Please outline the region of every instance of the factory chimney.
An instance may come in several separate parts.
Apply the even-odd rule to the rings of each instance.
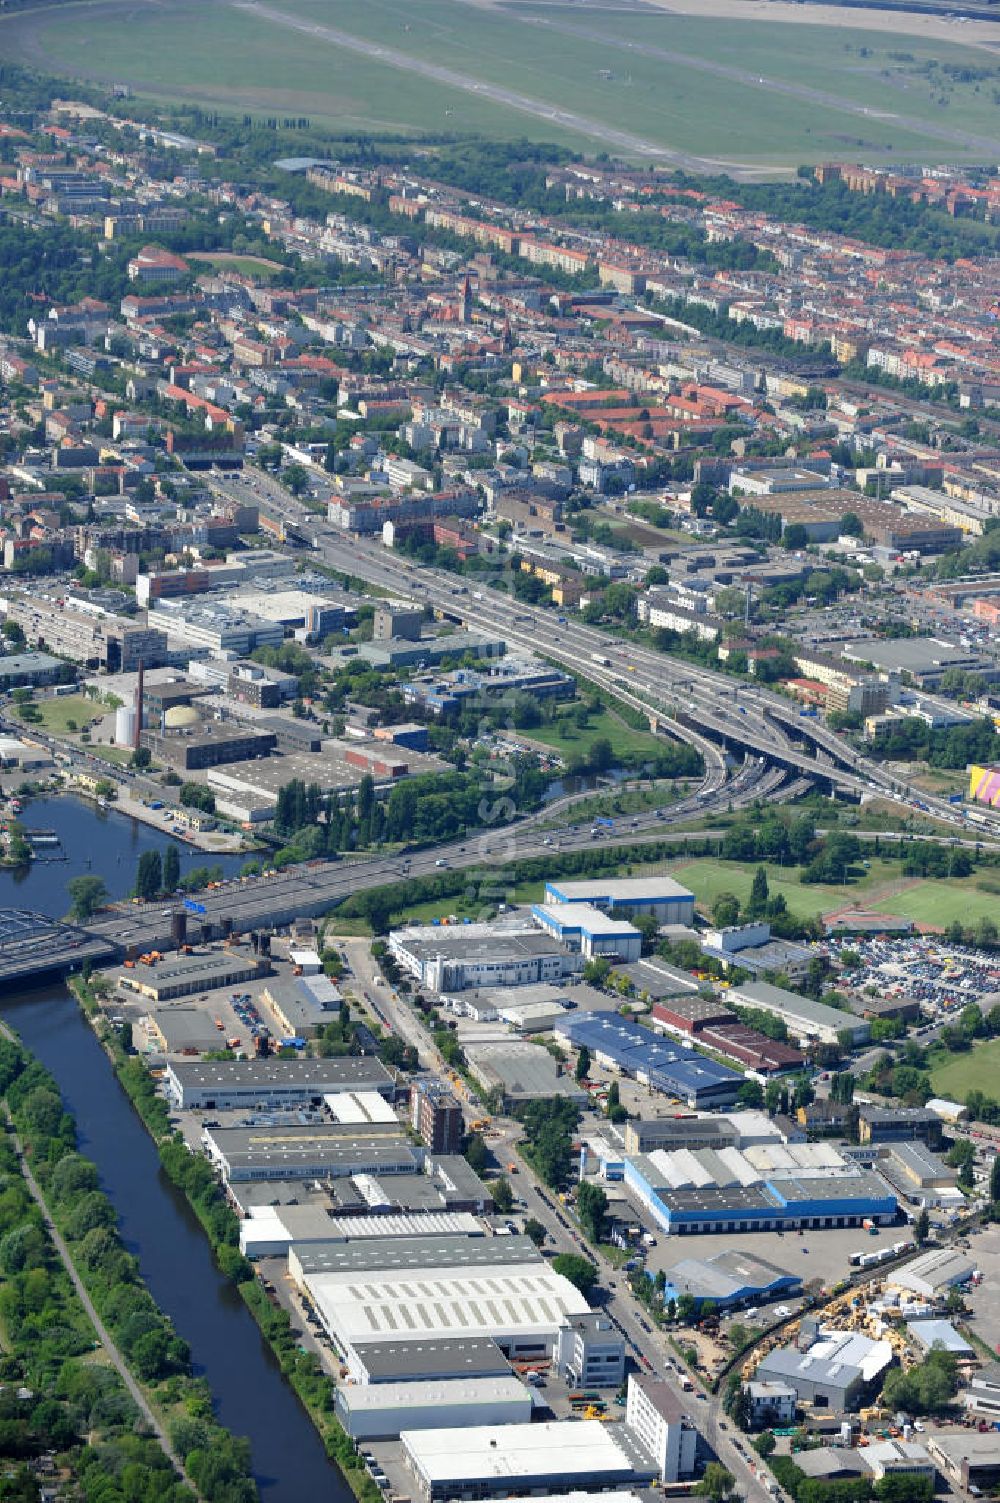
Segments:
[[[137,685],[135,699],[135,722],[133,746],[133,750],[139,750],[141,743],[141,734],[143,722],[144,698],[144,661],[140,659],[138,667]]]

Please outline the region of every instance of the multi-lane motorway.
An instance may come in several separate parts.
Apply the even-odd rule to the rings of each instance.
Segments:
[[[705,772],[698,789],[669,806],[637,816],[603,838],[620,844],[660,839],[668,827],[784,793],[785,798],[816,782],[854,798],[876,792],[919,806],[953,828],[984,837],[1000,835],[1000,826],[970,826],[966,813],[939,799],[916,794],[814,719],[803,719],[793,705],[778,694],[681,661],[642,645],[613,640],[604,632],[488,589],[473,589],[451,574],[415,565],[373,542],[343,536],[289,495],[274,479],[257,470],[236,478],[212,479],[218,490],[256,502],[300,531],[326,566],[363,579],[381,590],[430,603],[437,612],[481,631],[498,633],[511,645],[546,655],[647,716],[655,730],[695,745],[704,757]],[[595,836],[589,821],[573,824],[570,807],[562,829],[551,829],[552,810],[543,810],[514,823],[413,855],[319,864],[271,876],[231,881],[204,895],[199,921],[216,934],[229,925],[238,932],[326,912],[349,895],[374,886],[427,875],[448,867],[481,869],[496,882],[498,868],[518,858],[589,847]],[[91,928],[127,947],[146,949],[169,941],[171,909],[148,904],[98,920]],[[673,838],[701,840],[704,832]],[[733,772],[733,752],[744,758]]]
[[[595,833],[590,821],[549,828],[552,811],[546,807],[513,824],[481,830],[463,840],[412,853],[332,863],[316,862],[264,877],[233,878],[197,896],[202,910],[191,919],[218,935],[228,926],[237,933],[291,922],[292,918],[323,915],[349,896],[372,887],[430,875],[453,868],[481,874],[484,904],[494,905],[502,897],[503,867],[514,860],[589,848],[595,843],[626,845],[657,842],[669,835],[672,840],[703,842],[705,831],[675,832],[670,828],[721,806],[739,809],[775,791],[785,776],[779,769],[766,767],[759,759],[748,758],[732,777],[720,783],[711,796],[700,791],[655,811],[647,811],[620,822],[615,830]],[[146,950],[169,945],[173,908],[162,903],[125,905],[88,925],[90,930],[128,949]]]
[[[913,788],[858,751],[815,718],[802,716],[797,707],[778,693],[669,656],[648,647],[611,638],[607,633],[571,618],[554,618],[551,610],[525,604],[488,588],[476,589],[452,575],[402,559],[377,542],[344,535],[289,496],[273,478],[256,471],[224,485],[250,496],[300,529],[326,565],[366,580],[379,588],[429,602],[436,611],[476,630],[500,633],[510,645],[537,652],[587,678],[614,697],[647,715],[652,725],[699,748],[706,760],[708,782],[726,775],[719,746],[742,748],[786,769],[853,798],[875,792],[913,804],[952,826],[970,828],[965,811]],[[987,825],[989,834],[1000,835],[1000,820]]]

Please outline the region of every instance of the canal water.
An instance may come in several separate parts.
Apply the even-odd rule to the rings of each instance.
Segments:
[[[0,996],[0,1014],[53,1074],[78,1125],[82,1151],[98,1165],[104,1188],[115,1207],[124,1244],[136,1255],[151,1292],[191,1348],[195,1371],[209,1383],[220,1422],[251,1441],[255,1477],[265,1503],[347,1503],[352,1496],[338,1469],[327,1458],[315,1428],[285,1379],[238,1292],[217,1273],[204,1232],[184,1199],[163,1173],[154,1144],[116,1081],[107,1058],[69,991],[62,984]],[[103,878],[112,896],[126,896],[143,850],[166,847],[167,840],[134,820],[66,798],[30,802],[21,815],[27,827],[58,830],[67,860],[37,864],[19,880],[10,872],[0,873],[0,906],[26,907],[59,918],[67,912],[66,880],[85,871]],[[240,858],[219,858],[225,870],[239,870]],[[195,864],[214,864],[216,858],[196,853]]]

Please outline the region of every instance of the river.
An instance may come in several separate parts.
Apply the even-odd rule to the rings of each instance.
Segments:
[[[1,997],[0,1013],[54,1076],[78,1125],[81,1150],[98,1165],[103,1186],[116,1209],[124,1245],[137,1256],[149,1290],[191,1348],[195,1371],[209,1383],[220,1422],[251,1441],[254,1474],[265,1503],[346,1503],[353,1497],[337,1467],[328,1460],[317,1432],[280,1370],[240,1295],[215,1269],[206,1235],[184,1199],[163,1173],[155,1146],[112,1073],[109,1062],[71,994],[60,984]],[[84,871],[103,878],[112,896],[127,895],[141,851],[165,847],[168,840],[134,820],[65,797],[27,803],[21,818],[28,827],[56,830],[61,839],[64,861],[35,863],[27,873],[0,872],[0,906],[26,907],[60,918],[68,910],[65,882]],[[239,869],[241,858],[217,858],[226,871]],[[216,858],[196,852],[197,864],[215,864]]]

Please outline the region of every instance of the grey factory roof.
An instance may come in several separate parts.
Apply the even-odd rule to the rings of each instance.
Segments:
[[[402,1166],[416,1168],[419,1161],[417,1152],[402,1140],[395,1141],[370,1137],[350,1141],[295,1135],[277,1139],[271,1131],[266,1135],[250,1134],[241,1141],[219,1145],[218,1152],[231,1174],[268,1168],[293,1173],[297,1168],[307,1173],[320,1166],[331,1173],[338,1169],[348,1174],[362,1166],[369,1172],[394,1172]]]
[[[229,976],[257,967],[258,963],[254,956],[215,951],[207,954],[174,955],[153,965],[136,962],[132,974],[137,978],[162,988],[180,980],[189,981],[195,986],[202,985],[207,989],[224,984]]]
[[[510,1365],[495,1341],[484,1337],[452,1338],[444,1336],[433,1340],[390,1342],[358,1342],[353,1349],[370,1382],[381,1382],[453,1376],[479,1377],[500,1376],[510,1372]]]
[[[622,966],[615,966],[616,970],[626,975],[640,991],[646,991],[655,1001],[697,993],[698,983],[691,975],[660,960],[650,958]]]
[[[466,960],[487,959],[496,961],[549,955],[561,948],[551,935],[536,929],[481,936],[469,935],[461,925],[433,928],[432,935],[426,938],[404,936],[401,943],[406,952],[421,962],[454,952]]]
[[[941,1157],[920,1141],[905,1140],[889,1143],[889,1150],[893,1159],[906,1168],[913,1174],[924,1179],[940,1177],[953,1177],[952,1172]]]
[[[807,1175],[775,1178],[772,1182],[780,1195],[789,1202],[820,1200],[833,1202],[863,1199],[886,1200],[892,1193],[886,1183],[874,1172],[864,1170],[855,1174],[834,1174],[827,1177]]]
[[[795,1463],[808,1477],[822,1481],[828,1481],[846,1476],[866,1475],[866,1469],[859,1454],[843,1447],[835,1449],[831,1447],[822,1446],[811,1450],[802,1450],[795,1455]]]
[[[918,637],[909,639],[877,640],[865,639],[844,644],[843,657],[850,662],[870,662],[883,672],[893,670],[920,673],[955,664],[961,667],[972,661],[974,654],[957,642],[931,637]]]
[[[672,1116],[632,1120],[628,1126],[629,1134],[634,1133],[639,1142],[661,1145],[668,1151],[684,1146],[689,1141],[714,1141],[719,1147],[734,1146],[740,1137],[730,1120],[721,1118]]]
[[[749,1252],[738,1249],[728,1249],[706,1259],[686,1258],[667,1270],[667,1281],[675,1288],[681,1289],[699,1298],[722,1300],[732,1299],[745,1291],[767,1288],[781,1280],[794,1278],[779,1267]]]
[[[535,1264],[545,1268],[544,1259],[528,1237],[512,1235],[508,1237],[469,1238],[464,1236],[396,1237],[371,1238],[351,1243],[318,1244],[294,1249],[303,1275],[350,1272],[397,1272],[409,1269],[467,1269],[486,1266]]]
[[[924,1285],[932,1291],[945,1289],[954,1284],[965,1282],[971,1275],[975,1265],[971,1259],[959,1251],[944,1247],[930,1249],[891,1275],[891,1282],[900,1286],[919,1290]]]
[[[270,1057],[250,1060],[177,1061],[171,1064],[170,1069],[179,1083],[186,1088],[207,1087],[238,1088],[242,1085],[252,1088],[270,1085],[277,1087],[313,1086],[317,1093],[369,1086],[388,1086],[392,1080],[391,1074],[379,1061],[369,1057],[342,1057],[327,1059],[302,1058],[288,1059]]]
[[[847,1013],[766,982],[750,982],[733,988],[728,997],[751,1007],[760,1006],[778,1009],[794,1018],[798,1018],[822,1027],[835,1029],[855,1029],[858,1025],[858,1020],[853,1014]]]
[[[501,1041],[467,1045],[466,1052],[474,1072],[490,1084],[500,1085],[509,1097],[527,1098],[559,1095],[582,1100],[584,1093],[571,1076],[558,1073],[552,1056],[538,1044]]]
[[[592,903],[610,902],[623,905],[633,902],[652,902],[693,898],[691,891],[667,875],[654,875],[638,878],[583,880],[551,880],[546,885],[557,896],[553,901]]]

